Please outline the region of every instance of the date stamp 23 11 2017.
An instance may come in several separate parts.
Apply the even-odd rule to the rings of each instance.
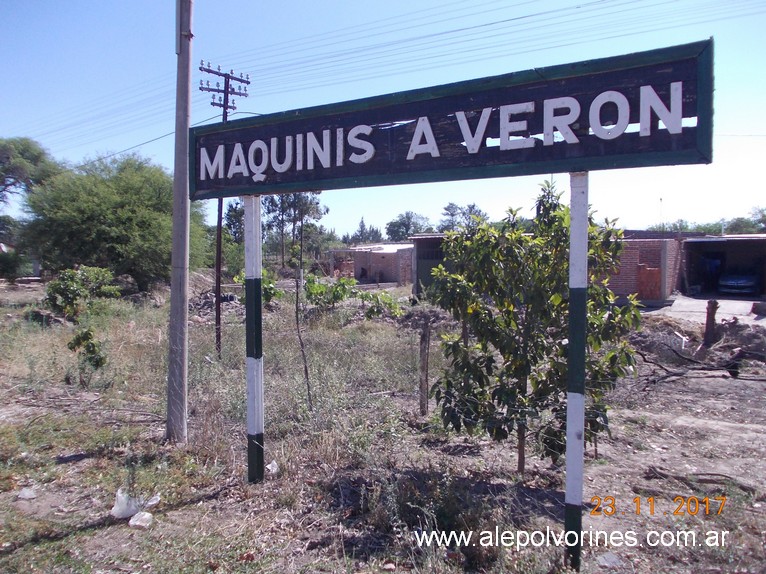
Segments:
[[[700,515],[721,515],[727,500],[726,496],[705,497],[687,496],[677,496],[672,499],[672,504],[667,500],[667,508],[662,508],[663,504],[653,496],[645,497],[636,496],[628,503],[619,504],[614,496],[593,496],[590,503],[593,507],[590,511],[590,515],[597,516],[629,515],[627,514],[652,516],[659,515],[666,515],[680,516],[689,515],[693,516]]]

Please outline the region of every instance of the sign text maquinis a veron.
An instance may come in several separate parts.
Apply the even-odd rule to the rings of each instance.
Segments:
[[[497,76],[442,86],[257,117],[252,119],[192,128],[191,132],[192,199],[409,183],[661,165],[704,163],[712,161],[712,40],[665,49]]]

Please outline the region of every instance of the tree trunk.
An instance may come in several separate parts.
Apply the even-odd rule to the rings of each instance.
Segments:
[[[719,305],[716,300],[709,300],[707,304],[707,313],[704,337],[704,345],[708,347],[714,343],[716,339],[716,321],[715,316]]]
[[[302,276],[303,250],[303,235],[301,226],[300,240],[299,261],[298,268],[295,275],[295,283],[296,289],[295,298],[295,318],[297,334],[299,342],[304,371],[304,377],[307,390],[307,403],[309,411],[313,413],[313,403],[311,386],[307,359],[304,342],[302,336],[300,321],[300,294],[302,287],[301,280]]]
[[[426,319],[422,328],[420,340],[420,414],[424,417],[428,412],[428,370],[429,354],[430,332],[430,321]]]
[[[517,471],[522,477],[525,471],[526,455],[525,451],[526,445],[526,435],[527,429],[526,412],[522,411],[517,423]],[[528,389],[528,380],[526,376],[519,382],[519,396],[526,397]]]
[[[523,476],[525,469],[525,460],[526,432],[527,428],[525,419],[520,419],[517,424],[517,459],[518,457],[517,466],[517,472]]]

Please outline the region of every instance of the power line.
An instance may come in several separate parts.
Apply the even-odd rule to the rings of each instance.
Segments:
[[[692,10],[687,2],[660,0],[651,3],[634,0],[596,0],[569,8],[519,13],[530,1],[497,7],[496,1],[479,3],[452,2],[441,7],[418,10],[385,19],[282,42],[257,51],[258,60],[250,58],[256,49],[238,53],[234,56],[252,65],[251,74],[263,87],[258,95],[265,96],[338,85],[463,64],[525,54],[624,37],[761,14],[766,8],[761,0],[746,0],[695,2]],[[46,144],[72,147],[96,143],[115,131],[137,130],[171,117],[173,86],[170,78],[161,85],[148,89],[133,88],[129,96],[113,102],[73,110],[59,122],[43,122],[48,129],[32,134],[36,139],[51,138]],[[517,12],[506,17],[449,28],[442,25],[458,19],[483,17],[507,9]],[[417,31],[433,28],[436,23],[443,28],[424,34]],[[194,105],[203,105],[204,98],[194,97]],[[622,23],[618,31],[612,25],[617,18]],[[393,36],[415,31],[405,37]]]
[[[80,164],[75,167],[78,169],[92,164],[101,161],[114,157],[156,141],[169,137],[175,134],[175,130],[167,133],[126,148],[120,151],[111,153]],[[218,115],[216,115],[192,124],[193,127],[218,118]]]

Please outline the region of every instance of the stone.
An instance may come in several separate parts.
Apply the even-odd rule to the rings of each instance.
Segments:
[[[36,492],[31,488],[26,487],[21,489],[17,496],[17,499],[22,500],[31,500],[37,498]]]
[[[150,512],[142,511],[137,513],[130,519],[129,524],[131,528],[141,529],[143,530],[147,529],[152,525],[153,521],[153,516]]]
[[[597,563],[603,568],[617,568],[621,567],[624,563],[616,554],[609,552],[597,557]]]

